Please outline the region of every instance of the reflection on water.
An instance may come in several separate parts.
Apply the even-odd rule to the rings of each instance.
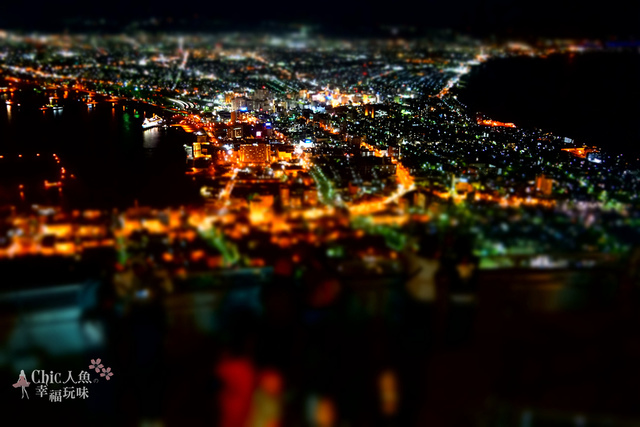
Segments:
[[[128,134],[132,131],[132,125],[131,118],[130,114],[123,114],[122,117],[122,124],[124,132]],[[125,111],[125,107],[123,105],[123,112]]]
[[[157,148],[159,142],[161,137],[161,133],[160,129],[156,127],[157,128],[151,128],[143,131],[143,147],[146,149],[153,149]]]

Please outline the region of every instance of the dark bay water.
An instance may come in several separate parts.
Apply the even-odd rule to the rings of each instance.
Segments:
[[[484,113],[496,120],[511,122],[524,127],[539,128],[572,138],[578,143],[596,145],[609,150],[625,153],[640,154],[640,53],[636,51],[609,51],[584,53],[551,55],[546,58],[518,57],[492,59],[477,67],[464,80],[464,87],[458,89],[458,98],[473,110]]]
[[[141,204],[161,206],[185,204],[194,201],[196,192],[190,185],[191,181],[184,174],[185,155],[182,146],[188,136],[158,129],[142,130],[141,124],[146,112],[135,106],[113,105],[107,102],[100,102],[92,107],[73,99],[63,100],[64,110],[39,110],[40,103],[23,101],[20,106],[5,106],[4,99],[0,105],[0,154],[5,156],[4,161],[21,153],[26,164],[37,152],[48,159],[54,152],[59,156],[69,175],[74,174],[75,180],[68,180],[63,190],[63,204],[70,207],[131,207],[136,199]],[[39,187],[43,185],[41,180],[26,189],[26,203],[60,202],[56,199],[43,198]],[[0,194],[3,203],[12,202],[16,192],[5,180],[0,185],[6,187]]]

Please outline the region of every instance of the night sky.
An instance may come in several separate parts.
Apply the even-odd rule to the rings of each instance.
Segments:
[[[216,22],[229,27],[250,28],[269,22],[281,23],[302,22],[321,24],[325,29],[345,32],[364,33],[369,29],[385,24],[414,26],[418,32],[431,28],[448,28],[478,36],[519,37],[540,36],[633,39],[640,38],[640,3],[623,0],[611,0],[603,2],[542,0],[530,1],[485,0],[481,1],[462,0],[447,2],[430,0],[417,2],[411,1],[390,2],[366,1],[347,2],[335,0],[321,1],[226,1],[188,2],[115,0],[107,2],[72,1],[68,2],[39,1],[33,2],[14,2],[3,4],[0,16],[0,28],[52,31],[58,31],[90,28],[96,30],[117,31],[134,22],[148,22],[155,16],[157,24],[152,26],[156,30],[189,28],[199,30],[216,29]]]

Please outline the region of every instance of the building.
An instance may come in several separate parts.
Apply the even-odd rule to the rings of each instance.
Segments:
[[[242,97],[237,97],[232,100],[232,106],[233,110],[247,111],[253,109],[252,106],[252,102],[249,98],[241,96]]]
[[[548,196],[551,194],[553,185],[553,180],[545,177],[544,175],[541,175],[536,178],[536,190],[542,194],[546,196]]]
[[[244,138],[253,136],[253,130],[251,125],[247,123],[235,123],[229,129],[230,133],[227,135],[233,138]]]
[[[587,154],[587,160],[594,163],[602,163],[602,157],[600,153],[598,152],[591,152]]]
[[[254,144],[244,144],[240,146],[239,153],[239,160],[241,163],[252,164],[265,164],[270,162],[270,148],[268,144],[260,143]]]
[[[194,158],[194,150],[192,145],[185,145],[184,147],[186,154],[186,161],[193,160]]]
[[[278,160],[285,161],[292,161],[295,156],[294,152],[295,148],[293,145],[278,145],[276,149],[278,158]]]

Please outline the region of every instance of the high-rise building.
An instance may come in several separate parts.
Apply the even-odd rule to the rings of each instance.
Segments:
[[[247,111],[252,109],[252,102],[249,98],[245,97],[237,97],[232,100],[232,106],[233,110]]]
[[[270,148],[268,144],[259,143],[255,144],[245,144],[241,145],[239,152],[239,159],[241,163],[265,164],[270,162]]]

